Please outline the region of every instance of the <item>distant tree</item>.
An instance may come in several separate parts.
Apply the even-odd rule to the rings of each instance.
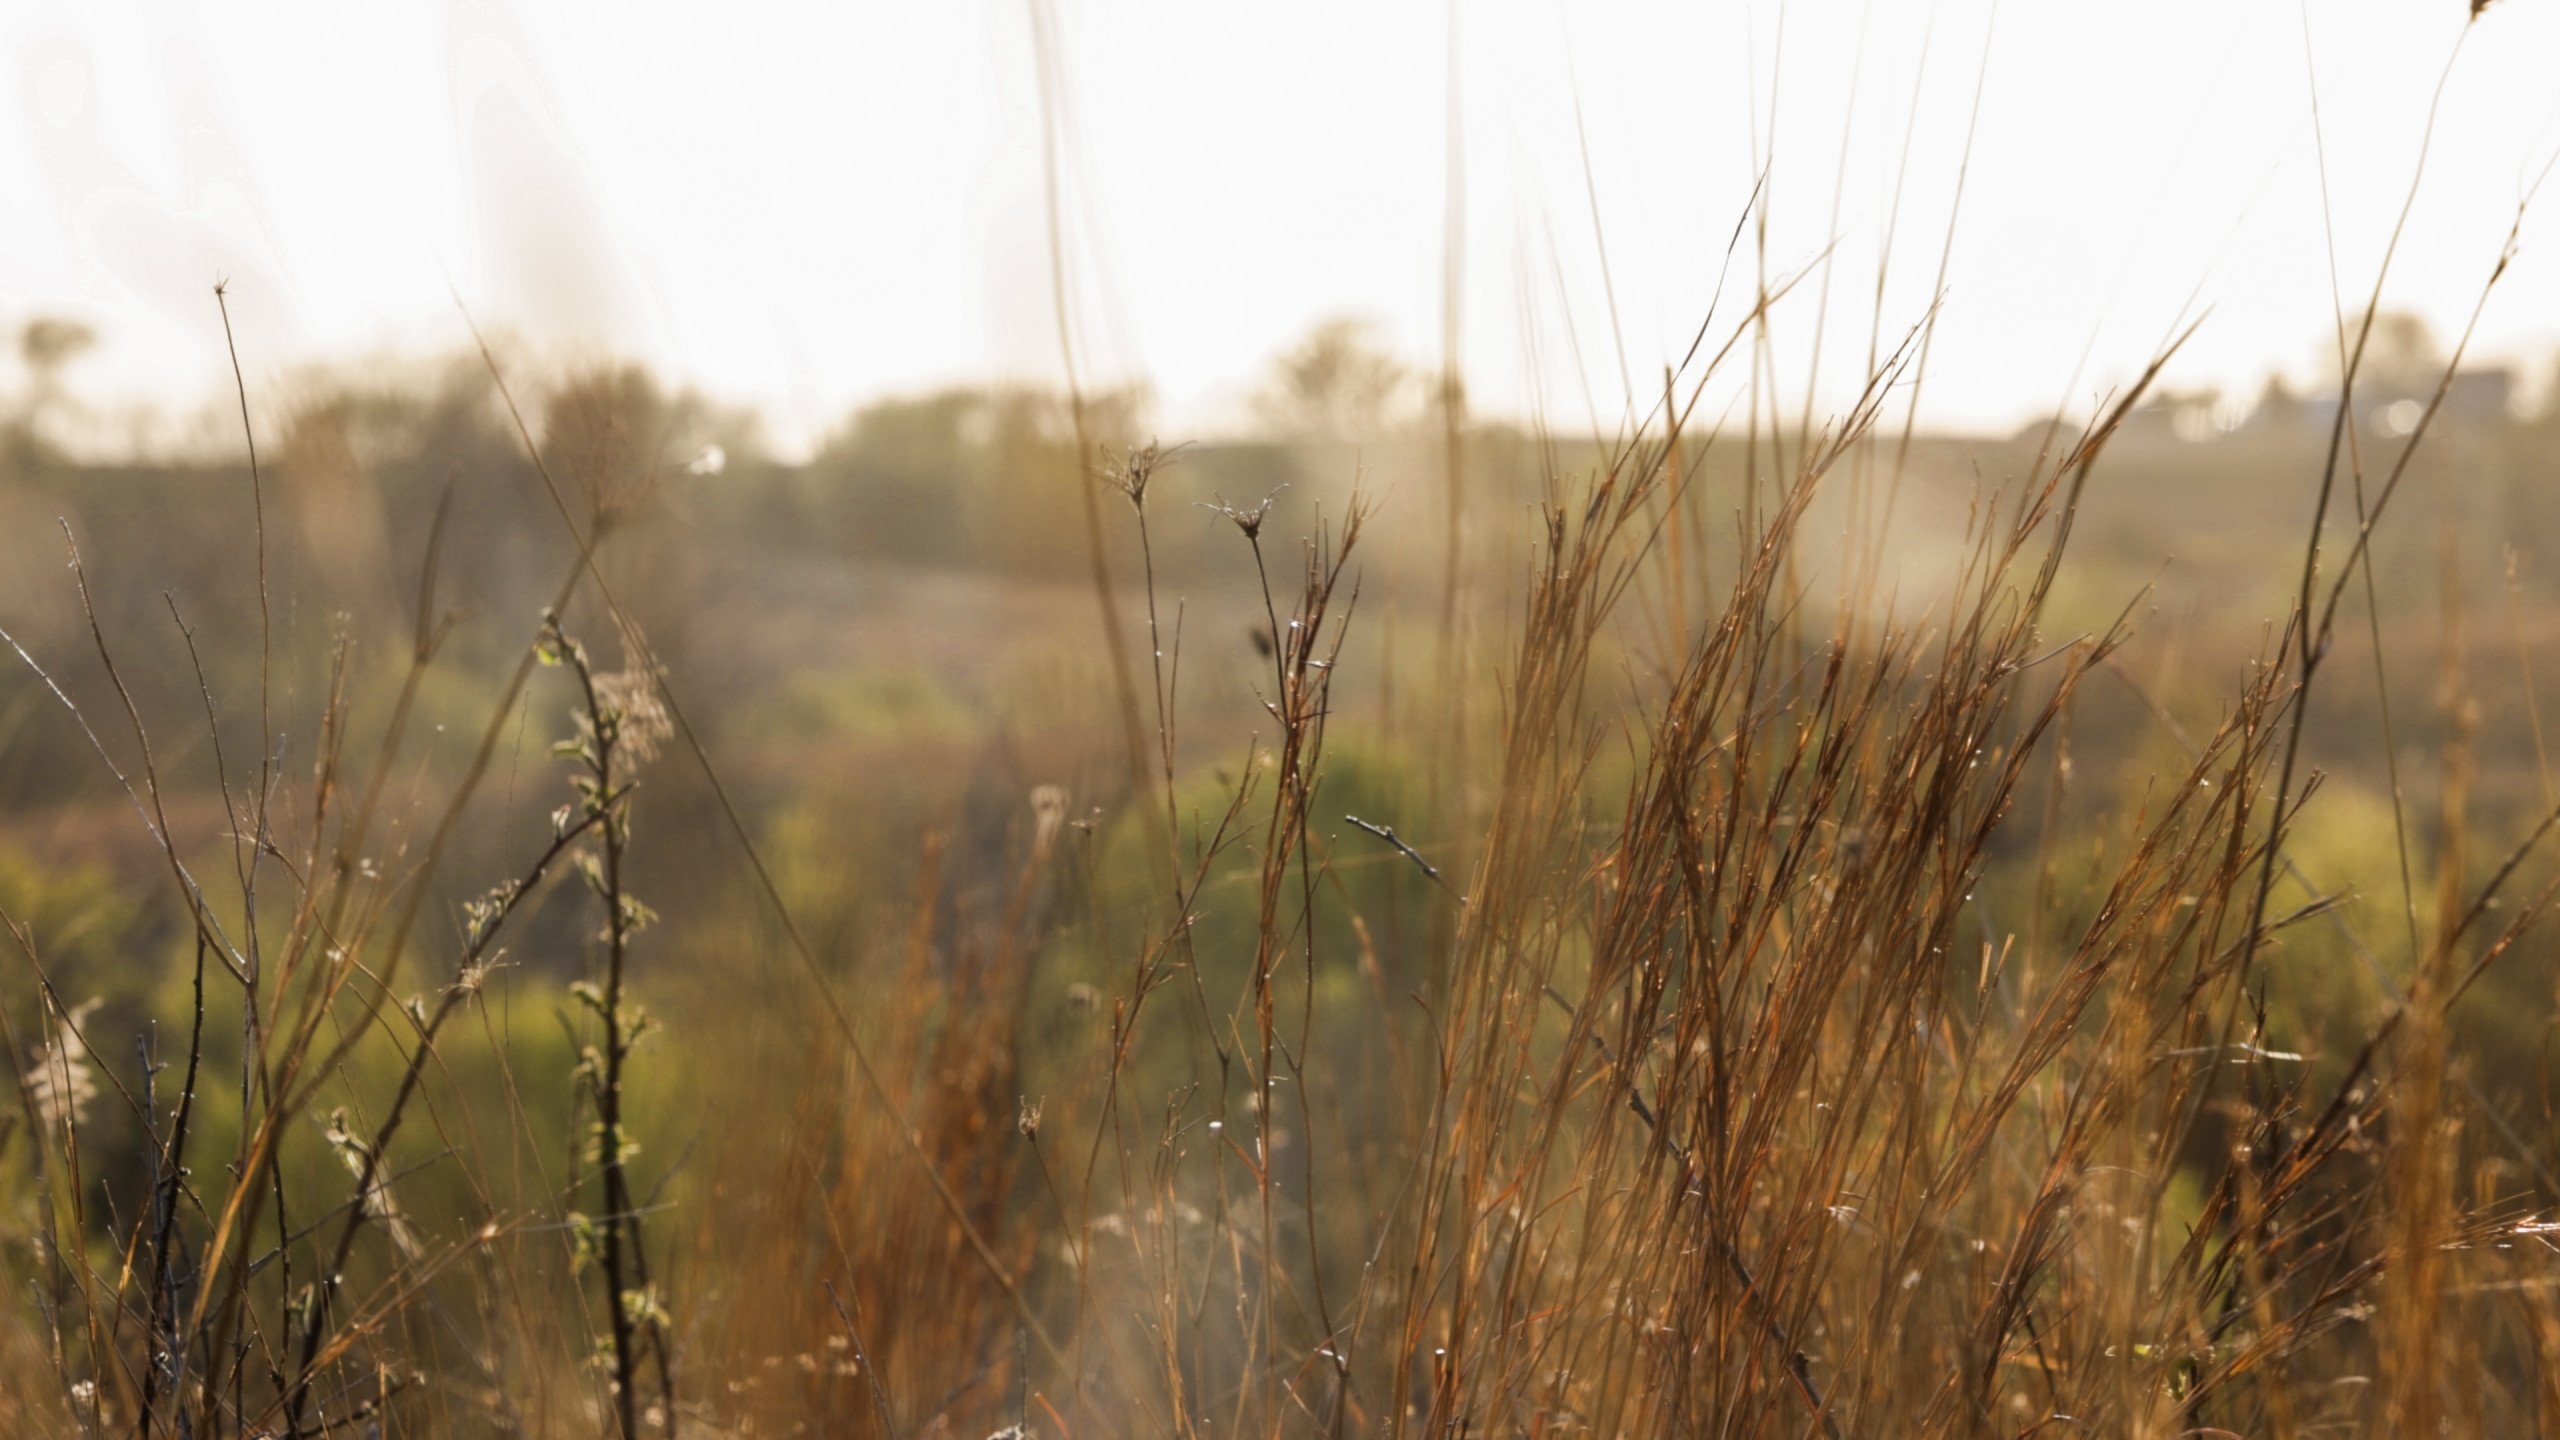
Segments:
[[[307,561],[321,579],[332,604],[356,610],[396,592],[385,587],[397,586],[384,501],[365,452],[382,448],[366,430],[393,406],[352,392],[318,394],[290,411],[274,444],[274,486],[300,535]]]
[[[977,448],[985,428],[986,391],[957,388],[876,402],[858,411],[824,446],[808,467],[820,511],[842,545],[859,552],[897,554],[924,560],[952,560],[964,552],[968,536],[968,490],[979,483]]]
[[[22,328],[19,344],[22,359],[31,373],[40,383],[57,379],[63,369],[95,346],[97,337],[93,328],[79,321],[58,317],[39,317],[30,321]]]
[[[707,560],[692,494],[707,484],[725,485],[732,465],[750,459],[752,429],[689,391],[669,390],[641,366],[620,363],[574,372],[545,392],[539,449],[581,527],[602,525],[607,537],[597,559],[624,610],[659,657],[680,667],[701,636],[702,612],[697,600]],[[716,446],[719,459],[706,464]]]
[[[1083,509],[1079,486],[1092,484],[1101,454],[1078,456],[1075,415],[1067,395],[1027,386],[957,387],[880,401],[862,408],[834,434],[806,469],[813,507],[837,543],[852,552],[935,562],[966,561],[1020,574],[1052,576],[1082,573]],[[1147,440],[1152,395],[1142,387],[1125,387],[1085,396],[1082,433],[1096,447],[1111,451]]]
[[[1397,413],[1414,388],[1414,373],[1381,344],[1371,323],[1353,317],[1324,321],[1294,347],[1273,360],[1270,377],[1253,404],[1262,424],[1281,438],[1358,439],[1377,435],[1401,417]]]
[[[1017,387],[995,392],[984,431],[987,466],[994,483],[979,490],[976,533],[988,561],[1011,574],[1082,575],[1086,561],[1082,488],[1100,483],[1097,470],[1105,458],[1148,439],[1154,397],[1145,387],[1134,385],[1085,395],[1081,434],[1095,450],[1078,454],[1075,413],[1068,397],[1054,391]],[[1106,524],[1106,539],[1121,527]]]
[[[575,498],[593,516],[613,525],[634,519],[651,508],[671,470],[682,463],[676,432],[681,422],[673,403],[646,371],[635,365],[613,365],[577,372],[549,391],[543,405],[541,448],[553,477],[575,488]]]
[[[64,372],[97,344],[97,333],[84,322],[60,317],[39,316],[25,323],[18,336],[19,355],[28,377],[25,391],[6,423],[9,450],[23,454],[52,453],[51,446],[38,437],[45,421],[65,404]]]
[[[2375,313],[2370,334],[2366,339],[2356,382],[2359,393],[2375,397],[2418,395],[2433,389],[2447,363],[2447,354],[2428,320],[2414,312],[2385,310]],[[2341,373],[2341,356],[2335,340],[2322,345],[2322,371],[2333,388]],[[2343,333],[2347,353],[2352,354],[2364,324],[2363,315],[2350,318]]]

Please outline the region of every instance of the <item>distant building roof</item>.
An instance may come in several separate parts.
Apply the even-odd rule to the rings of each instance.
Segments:
[[[2512,369],[2503,365],[2460,370],[2444,381],[2439,419],[2473,425],[2506,423],[2511,418],[2517,379]],[[2334,420],[2338,404],[2335,389],[2298,396],[2280,377],[2270,377],[2243,426],[2257,432],[2327,426]],[[2361,422],[2388,433],[2406,433],[2409,421],[2435,399],[2436,384],[2359,384],[2355,397]]]

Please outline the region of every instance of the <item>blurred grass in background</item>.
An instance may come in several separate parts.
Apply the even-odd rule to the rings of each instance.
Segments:
[[[1255,436],[1155,450],[1144,395],[953,389],[869,406],[805,464],[766,455],[751,422],[622,367],[532,379],[476,357],[387,381],[315,374],[253,401],[261,459],[90,465],[55,441],[37,389],[0,438],[0,620],[22,652],[0,676],[0,1013],[20,1103],[0,1128],[0,1429],[11,1435],[1176,1434],[2525,1433],[2560,1418],[2549,952],[2528,925],[2551,892],[2553,787],[2532,676],[2560,672],[2560,402],[2522,413],[2500,381],[2384,315],[2341,460],[2335,403],[2271,392],[2249,407],[2137,388],[2092,419],[2000,437],[1895,436],[1886,403],[1914,357],[1889,355],[1856,411],[1807,428],[1746,386],[1754,310],[1714,319],[1736,339],[1611,438],[1476,422],[1350,324],[1276,360]],[[1118,707],[1083,536],[1095,492],[1138,724]]]

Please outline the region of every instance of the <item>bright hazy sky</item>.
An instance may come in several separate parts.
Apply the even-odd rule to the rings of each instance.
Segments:
[[[1906,138],[1909,158],[1883,311],[1889,335],[1916,321],[1933,289],[1978,81],[1982,105],[1923,406],[1941,424],[2006,424],[2129,377],[2196,293],[2213,314],[2172,378],[2251,391],[2270,367],[2312,376],[2332,299],[2312,101],[2316,78],[2339,263],[2351,296],[2367,290],[2416,160],[2430,96],[2464,29],[2463,0],[1942,0],[1763,0],[1759,3],[1044,0],[1059,36],[1071,292],[1091,378],[1134,374],[1157,387],[1167,439],[1233,425],[1266,360],[1325,315],[1358,313],[1419,358],[1439,347],[1453,27],[1464,180],[1463,347],[1480,403],[1569,425],[1612,421],[1696,330],[1774,123],[1768,268],[1786,274],[1834,245],[1825,371],[1854,389]],[[227,276],[253,385],[308,360],[460,344],[447,278],[480,316],[560,356],[630,355],[768,414],[786,445],[806,441],[862,398],[965,378],[1059,374],[1042,200],[1042,121],[1030,4],[434,0],[18,3],[0,13],[0,325],[46,311],[88,318],[107,342],[76,371],[79,393],[101,407],[150,395],[193,404],[225,374],[210,282]],[[2448,85],[2423,189],[2386,296],[2455,331],[2492,265],[2522,192],[2560,144],[2560,0],[2503,0],[2472,29]],[[2536,363],[2560,346],[2560,188],[2553,188],[2481,329],[2487,351]],[[1777,338],[1781,374],[1805,373],[1819,278]],[[1757,261],[1747,240],[1732,283],[1746,289]]]

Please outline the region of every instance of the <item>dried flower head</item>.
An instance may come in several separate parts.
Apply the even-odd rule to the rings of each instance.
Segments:
[[[99,1093],[78,1029],[102,1001],[93,997],[59,1018],[54,1035],[22,1078],[40,1121],[48,1130],[79,1125],[88,1103]]]
[[[1223,515],[1235,525],[1248,541],[1256,541],[1265,522],[1281,491],[1288,487],[1278,486],[1257,504],[1249,508],[1230,505],[1222,500],[1204,503],[1203,507]]]
[[[1128,448],[1116,460],[1107,458],[1101,469],[1101,477],[1106,484],[1126,497],[1135,508],[1143,509],[1148,488],[1158,471],[1172,464],[1182,447],[1164,449],[1153,439],[1143,446]]]
[[[611,718],[615,728],[615,741],[625,766],[634,769],[649,762],[675,730],[652,673],[636,663],[628,669],[596,676],[595,684],[598,702]]]

